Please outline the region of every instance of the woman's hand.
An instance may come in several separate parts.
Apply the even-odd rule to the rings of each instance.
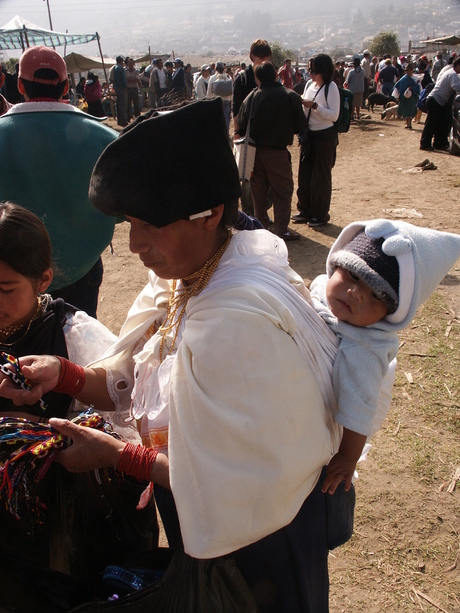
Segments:
[[[49,421],[50,425],[56,430],[72,440],[72,445],[66,449],[57,454],[55,461],[60,464],[70,472],[85,472],[99,468],[116,467],[118,463],[119,457],[126,443],[117,439],[110,435],[101,431],[91,428],[78,425],[66,420],[52,417]]]
[[[302,102],[303,106],[308,109],[314,106],[314,100],[307,100],[303,99]]]
[[[57,384],[61,369],[61,365],[59,359],[54,356],[33,356],[20,357],[19,361],[22,372],[31,384],[31,390],[25,390],[20,388],[8,377],[0,372],[0,396],[11,399],[15,405],[19,406],[27,404],[30,405],[34,404],[47,392],[53,389]]]
[[[70,472],[87,472],[98,468],[117,467],[122,452],[126,443],[104,432],[75,424],[67,420],[56,418],[52,418],[48,421],[53,428],[72,440],[72,445],[66,449],[59,452],[54,461],[60,464]],[[167,456],[160,452],[151,467],[150,480],[170,490],[169,473],[169,462]]]

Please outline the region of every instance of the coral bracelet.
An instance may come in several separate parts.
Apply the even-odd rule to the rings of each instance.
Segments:
[[[145,447],[141,444],[135,445],[131,443],[127,443],[124,448],[121,454],[117,465],[117,469],[126,474],[135,478],[139,481],[151,481],[150,475],[152,467],[157,456],[158,452],[151,448]]]
[[[61,364],[61,369],[59,378],[57,384],[53,390],[54,392],[64,394],[71,396],[75,396],[83,389],[85,382],[85,373],[84,368],[60,356],[56,356],[59,360]]]

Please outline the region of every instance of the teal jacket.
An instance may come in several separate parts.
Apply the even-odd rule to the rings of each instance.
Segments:
[[[16,105],[0,118],[0,201],[8,200],[21,205],[37,214],[43,221],[50,235],[57,272],[50,289],[56,290],[76,282],[90,270],[112,239],[116,219],[105,215],[96,209],[88,199],[88,188],[93,166],[105,147],[118,136],[117,132],[105,126],[76,108],[61,102],[27,102]]]

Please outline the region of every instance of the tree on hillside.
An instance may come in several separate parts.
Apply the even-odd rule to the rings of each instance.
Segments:
[[[395,55],[399,55],[400,51],[400,44],[396,34],[392,32],[382,32],[375,36],[371,44],[370,49],[371,53],[379,58],[385,54]]]
[[[10,73],[13,74],[15,73],[15,67],[19,60],[18,58],[11,58],[3,61],[2,64],[5,70]]]
[[[277,42],[273,43],[269,43],[272,51],[272,61],[274,65],[278,68],[284,64],[284,59],[288,58],[292,60],[293,64],[297,61],[297,55],[294,51],[284,48],[280,43]]]

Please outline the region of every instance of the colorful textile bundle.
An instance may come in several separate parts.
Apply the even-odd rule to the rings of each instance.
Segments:
[[[19,519],[25,511],[36,515],[35,520],[40,524],[43,520],[44,506],[38,499],[36,487],[45,476],[57,452],[68,447],[72,441],[55,430],[50,425],[15,417],[0,418],[0,497],[6,498],[6,504],[9,512]],[[76,424],[101,430],[119,438],[118,434],[114,433],[110,424],[91,409],[80,414],[71,421]]]

